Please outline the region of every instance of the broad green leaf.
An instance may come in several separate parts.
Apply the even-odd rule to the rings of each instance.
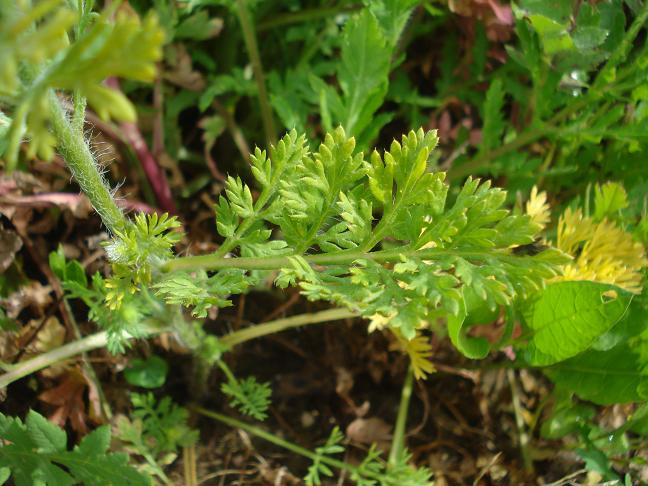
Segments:
[[[456,315],[448,315],[447,320],[448,334],[454,346],[463,354],[467,357],[473,359],[484,359],[490,350],[490,346],[487,340],[483,338],[475,338],[467,336],[467,329],[464,325],[466,316],[465,308],[465,304],[462,304],[462,310]]]
[[[526,350],[526,359],[533,366],[547,366],[574,356],[588,349],[596,339],[614,326],[624,316],[632,296],[618,288],[607,284],[585,281],[556,282],[548,286],[524,313],[528,325],[532,334]]]
[[[648,436],[648,401],[642,405],[634,412],[630,418],[629,422],[627,424],[632,431],[645,436]]]
[[[545,369],[544,371],[557,386],[575,393],[579,398],[603,405],[640,401],[645,398],[640,395],[639,387],[648,385],[648,375],[641,375],[641,358],[629,345],[623,344],[606,351],[588,351],[580,355]]]
[[[596,415],[596,411],[593,406],[585,404],[575,403],[570,401],[567,405],[553,412],[551,416],[542,423],[541,432],[542,437],[549,439],[559,439],[569,434],[577,432],[589,421]]]
[[[130,384],[146,388],[158,388],[164,384],[168,371],[168,365],[165,360],[157,356],[152,356],[145,360],[139,359],[132,360],[131,365],[124,370],[124,375],[126,379]]]

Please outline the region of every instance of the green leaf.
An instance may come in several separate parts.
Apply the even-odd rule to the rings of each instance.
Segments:
[[[87,278],[84,267],[76,260],[72,260],[67,263],[65,269],[65,280],[68,282],[74,282],[83,287],[87,287],[88,283]]]
[[[594,219],[598,221],[606,217],[613,217],[617,215],[620,210],[625,209],[628,205],[628,201],[627,194],[624,188],[620,183],[609,182],[603,185],[596,185],[594,199]]]
[[[164,385],[168,371],[168,363],[163,359],[154,355],[145,360],[139,359],[132,360],[130,365],[124,371],[124,375],[127,381],[132,385],[139,386],[145,388],[157,388]]]
[[[648,376],[641,373],[642,360],[635,350],[627,344],[622,344],[606,351],[587,351],[575,357],[543,370],[557,386],[574,393],[583,399],[602,405],[633,402],[645,399],[640,393],[639,388],[648,384]]]
[[[576,433],[580,431],[589,421],[595,417],[596,411],[594,407],[590,405],[574,403],[570,399],[569,402],[559,409],[554,411],[550,417],[542,423],[541,432],[542,437],[549,439],[559,439],[569,434]]]
[[[627,424],[632,431],[641,435],[648,436],[648,402],[646,402],[637,409],[631,416]]]
[[[67,438],[65,432],[61,429],[33,410],[28,413],[25,424],[31,440],[40,452],[47,454],[64,451],[67,443]]]
[[[386,40],[375,18],[366,8],[358,15],[351,18],[346,25],[343,33],[342,50],[338,75],[338,79],[343,95],[343,112],[337,113],[336,120],[341,123],[347,133],[351,135],[360,135],[369,124],[375,111],[380,107],[387,92],[388,81],[387,77],[390,67],[391,49],[386,48]]]
[[[211,19],[207,10],[200,10],[181,21],[176,27],[174,33],[174,39],[188,39],[200,41],[209,39],[218,35],[223,26],[223,20],[215,17]]]
[[[11,470],[7,467],[4,467],[0,468],[0,485],[2,485],[8,480],[11,475]]]
[[[473,359],[484,359],[490,350],[490,346],[487,340],[483,338],[472,338],[466,335],[467,329],[463,326],[466,316],[465,307],[456,315],[449,315],[447,318],[448,334],[454,346],[463,354],[467,357]]]
[[[0,469],[4,476],[9,469],[17,486],[31,486],[35,484],[45,484],[55,486],[71,486],[75,484],[83,484],[89,486],[107,485],[112,486],[150,486],[149,480],[127,464],[128,456],[124,454],[106,454],[110,441],[110,428],[106,426],[101,427],[84,438],[81,443],[71,451],[66,450],[67,439],[65,432],[34,411],[30,411],[24,425],[19,419],[4,416],[0,412],[0,439],[7,441],[0,449]]]
[[[585,281],[570,281],[550,284],[541,294],[524,312],[526,322],[532,333],[525,354],[527,361],[534,366],[547,366],[574,356],[588,349],[596,339],[614,326],[625,314],[631,299],[629,294],[611,285]]]
[[[599,46],[605,42],[609,34],[608,30],[600,27],[592,26],[579,27],[574,33],[573,38],[575,47],[580,51],[584,51],[592,49]]]
[[[414,7],[418,4],[417,0],[374,0],[367,3],[367,7],[373,14],[377,20],[383,32],[389,46],[396,46],[401,34],[411,15]]]
[[[491,84],[486,95],[482,114],[484,122],[482,133],[482,139],[480,145],[480,152],[487,152],[500,145],[501,139],[505,128],[502,110],[504,103],[504,97],[503,84],[501,78],[496,78]]]
[[[61,281],[65,281],[66,258],[63,251],[63,247],[59,244],[56,252],[50,252],[49,257],[49,265],[51,269],[54,273]]]
[[[237,409],[243,414],[248,415],[258,420],[265,420],[270,403],[271,389],[269,383],[258,383],[255,377],[251,376],[241,380],[231,380],[221,385],[221,391],[230,398],[230,406]]]

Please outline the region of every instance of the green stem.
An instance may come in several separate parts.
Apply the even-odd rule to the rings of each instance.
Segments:
[[[247,341],[293,328],[313,324],[350,318],[357,317],[357,313],[346,309],[336,308],[314,313],[302,314],[265,323],[253,326],[228,334],[220,339],[221,343],[229,347],[233,347]]]
[[[330,17],[343,13],[349,13],[360,9],[364,6],[361,4],[353,4],[349,5],[340,5],[329,7],[306,9],[279,15],[274,15],[269,19],[261,21],[257,26],[257,33],[278,27],[292,24],[312,21]]]
[[[113,233],[126,227],[127,221],[120,209],[116,205],[108,185],[101,173],[92,154],[88,145],[81,134],[72,126],[53,89],[49,95],[52,127],[58,142],[58,148],[78,184],[86,195],[108,229]]]
[[[231,427],[242,430],[285,449],[310,459],[314,461],[318,461],[333,467],[353,473],[360,474],[358,468],[344,462],[323,455],[319,455],[305,448],[280,438],[258,427],[207,409],[195,405],[192,410],[199,414],[219,421]],[[383,477],[380,473],[376,473],[368,471],[363,471],[362,475],[374,479],[379,479]]]
[[[265,84],[264,74],[256,37],[253,21],[245,0],[236,0],[236,9],[243,33],[243,37],[253,70],[257,86],[262,120],[267,142],[270,145],[276,141],[276,135],[271,107],[269,102]]]
[[[94,349],[105,347],[107,344],[107,333],[104,331],[70,343],[55,349],[39,355],[33,358],[19,363],[6,373],[0,376],[0,389],[4,388],[15,381],[54,364]]]
[[[310,264],[326,266],[331,265],[347,265],[358,260],[371,260],[377,262],[398,262],[403,257],[414,257],[425,260],[432,260],[444,258],[451,256],[479,260],[496,257],[502,260],[518,261],[520,257],[509,254],[505,251],[490,250],[486,252],[458,250],[454,249],[428,248],[416,250],[397,248],[393,249],[370,252],[358,251],[344,251],[337,253],[326,254],[306,255],[302,257]],[[181,270],[194,270],[198,269],[213,270],[232,268],[251,270],[274,270],[292,267],[292,260],[295,256],[225,258],[215,254],[185,257],[178,257],[163,264],[160,268],[162,272],[171,272]]]
[[[85,112],[87,103],[86,98],[82,96],[78,90],[76,90],[73,95],[73,104],[74,108],[73,115],[71,123],[72,124],[72,128],[77,134],[79,136],[83,137],[83,130],[85,119]]]
[[[102,348],[107,345],[107,333],[103,331],[72,342],[9,367],[6,373],[0,376],[0,389],[24,377],[54,364],[95,349]],[[221,338],[222,342],[230,347],[234,347],[250,340],[296,327],[336,320],[344,319],[357,316],[354,312],[344,309],[330,309],[324,311],[294,316],[257,325],[228,334]],[[151,327],[148,334],[152,335],[170,330],[167,328],[162,328]],[[176,325],[173,329],[179,332],[180,326]],[[196,343],[189,342],[190,347]]]
[[[406,378],[402,390],[400,403],[388,461],[389,466],[394,466],[402,455],[405,447],[405,436],[406,426],[409,409],[409,405],[413,387],[414,376],[411,364],[408,368]]]

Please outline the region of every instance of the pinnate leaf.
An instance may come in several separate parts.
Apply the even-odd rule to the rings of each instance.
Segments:
[[[0,469],[5,468],[9,469],[17,486],[30,486],[40,481],[44,484],[59,486],[68,486],[81,483],[89,486],[110,485],[118,485],[149,486],[149,480],[127,464],[128,456],[124,454],[113,454],[107,453],[110,442],[110,428],[104,425],[87,436],[70,452],[66,447],[67,439],[64,431],[53,424],[36,412],[30,411],[24,424],[20,419],[5,416],[0,413],[0,438],[7,442],[0,449]]]

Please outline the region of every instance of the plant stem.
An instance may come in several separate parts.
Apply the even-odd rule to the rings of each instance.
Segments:
[[[264,74],[260,56],[254,27],[250,12],[246,4],[246,0],[236,0],[236,9],[243,33],[243,37],[252,67],[257,85],[262,121],[268,145],[273,144],[276,140],[276,135],[271,107],[269,102],[265,84]]]
[[[71,125],[72,123],[72,128],[79,136],[83,137],[83,131],[85,119],[85,113],[87,101],[85,97],[84,98],[77,89],[73,94],[73,102],[74,110]]]
[[[406,378],[402,390],[398,413],[388,461],[389,466],[394,466],[402,455],[404,448],[404,440],[410,400],[413,388],[414,376],[411,364],[408,368]]]
[[[529,473],[533,473],[533,460],[529,448],[529,436],[526,430],[524,420],[522,413],[522,409],[519,397],[519,392],[516,379],[515,371],[509,368],[506,372],[511,390],[512,400],[516,424],[518,431],[519,445],[525,470]]]
[[[261,21],[257,26],[257,33],[286,25],[317,20],[334,16],[343,13],[349,13],[358,10],[364,6],[361,4],[352,4],[350,5],[339,5],[331,7],[314,8],[301,10],[273,16],[266,20]]]
[[[280,438],[258,427],[204,408],[198,406],[194,406],[190,408],[195,412],[202,415],[219,421],[231,427],[240,429],[290,451],[308,458],[314,461],[317,460],[330,466],[353,473],[359,474],[359,469],[349,464],[329,457],[324,455],[319,455],[305,448]],[[375,479],[379,479],[383,477],[380,473],[375,473],[367,470],[361,475]]]
[[[0,376],[0,389],[24,377],[54,364],[71,358],[75,356],[107,345],[107,333],[103,331],[67,344],[9,367],[6,373]],[[222,338],[222,342],[231,348],[247,341],[296,327],[353,317],[358,315],[346,309],[329,309],[319,312],[299,315],[287,318],[276,320],[246,328],[226,335]],[[170,330],[151,327],[149,336]],[[178,330],[178,326],[173,326],[176,331],[182,333]],[[189,346],[195,345],[194,341],[190,342]]]
[[[348,318],[357,317],[357,313],[343,308],[336,308],[314,313],[302,314],[265,323],[253,326],[228,334],[220,339],[221,342],[229,347],[233,347],[247,341],[293,328],[313,324],[344,319]]]
[[[301,257],[309,263],[315,265],[347,265],[358,260],[371,260],[377,262],[395,262],[400,261],[402,257],[414,257],[424,260],[432,260],[454,256],[479,260],[496,257],[502,260],[517,261],[523,257],[511,255],[504,251],[489,250],[488,252],[471,251],[437,248],[428,248],[416,250],[397,248],[393,249],[370,252],[358,251],[342,251],[338,253],[307,255]],[[251,270],[273,270],[292,267],[292,261],[296,256],[224,258],[216,254],[176,258],[163,264],[160,268],[162,272],[169,272],[181,270],[194,270],[198,269],[213,270],[232,268]]]
[[[89,148],[81,133],[73,128],[53,89],[49,95],[49,101],[52,127],[58,142],[58,148],[78,184],[86,195],[101,218],[105,226],[112,232],[119,231],[126,227],[127,221],[115,202],[110,189],[106,181],[103,177]]]
[[[0,389],[30,374],[38,371],[59,362],[94,349],[105,347],[107,344],[107,333],[104,331],[67,344],[17,364],[8,372],[0,376]]]

